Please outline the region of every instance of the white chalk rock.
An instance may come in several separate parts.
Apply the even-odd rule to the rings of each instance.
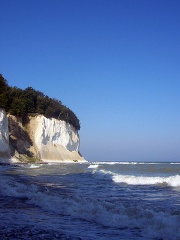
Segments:
[[[41,115],[31,118],[29,123],[30,127],[30,135],[35,147],[36,151],[37,157],[46,162],[52,161],[65,160],[85,160],[79,153],[79,137],[78,133],[72,125],[63,121],[52,118],[53,119],[48,119]]]
[[[0,157],[9,157],[9,138],[8,123],[8,119],[6,115],[6,112],[2,109],[0,107]]]

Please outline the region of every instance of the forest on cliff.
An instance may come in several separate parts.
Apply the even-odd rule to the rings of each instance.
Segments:
[[[79,120],[72,110],[69,109],[69,108],[62,104],[62,102],[56,99],[48,97],[43,93],[34,89],[31,87],[27,87],[27,88],[23,90],[19,88],[9,86],[6,79],[5,80],[1,73],[0,76],[0,108],[4,108],[7,112],[13,115],[19,116],[23,116],[26,114],[41,114],[48,118],[55,118],[61,120],[63,120],[71,124],[76,130],[80,130],[80,124]]]

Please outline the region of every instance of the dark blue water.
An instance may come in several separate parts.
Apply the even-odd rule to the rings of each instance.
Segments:
[[[95,162],[97,163],[49,164],[33,164],[14,166],[0,166],[0,171],[1,175],[0,182],[1,186],[0,191],[0,239],[80,239],[84,240],[99,239],[134,239],[152,239],[156,240],[169,239],[180,239],[180,164],[160,163],[103,163]]]

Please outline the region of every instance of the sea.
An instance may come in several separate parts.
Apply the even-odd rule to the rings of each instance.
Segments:
[[[180,163],[132,162],[88,162],[84,163],[69,163],[29,164],[0,164],[0,240],[49,240],[61,239],[64,240],[157,240],[180,240]]]

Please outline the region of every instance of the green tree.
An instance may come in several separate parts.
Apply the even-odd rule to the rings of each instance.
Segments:
[[[10,114],[14,115],[21,116],[25,113],[26,113],[26,111],[25,100],[24,100],[20,98],[14,98],[12,102],[9,110]]]
[[[0,108],[2,108],[7,109],[8,103],[8,94],[5,92],[4,92],[0,94]]]
[[[43,93],[34,89],[31,87],[29,87],[24,90],[21,89],[16,87],[10,87],[7,83],[7,82],[3,77],[1,73],[0,75],[0,106],[1,108],[5,108],[6,111],[14,115],[22,116],[26,113],[36,113],[45,115],[48,118],[54,118],[66,121],[67,122],[74,126],[74,128],[78,130],[80,129],[80,125],[79,120],[74,113],[74,112],[62,104],[62,102],[54,98],[50,98]]]
[[[7,82],[3,77],[1,73],[0,76],[0,94],[5,92],[8,91],[9,86],[8,86]]]

